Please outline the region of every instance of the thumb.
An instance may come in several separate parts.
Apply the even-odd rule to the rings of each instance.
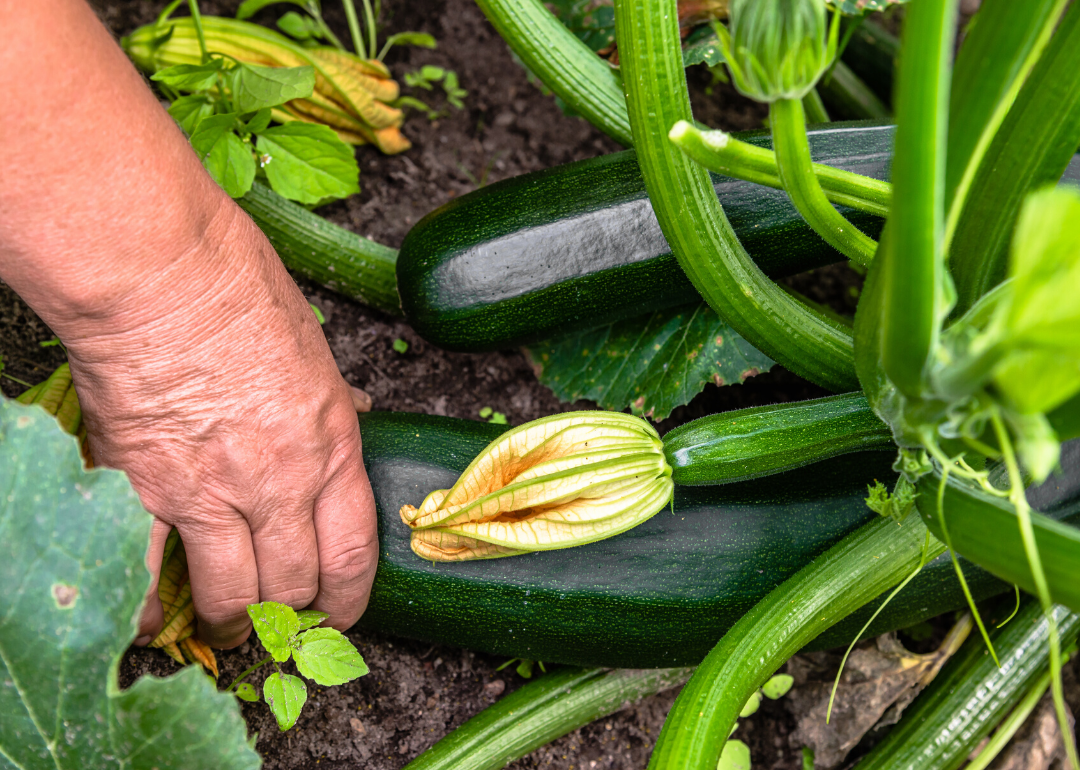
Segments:
[[[146,594],[139,624],[138,635],[133,643],[139,646],[144,646],[160,633],[163,625],[163,609],[158,594],[158,587],[165,544],[172,526],[156,518],[152,525],[146,559],[146,565],[151,575],[151,582]]]

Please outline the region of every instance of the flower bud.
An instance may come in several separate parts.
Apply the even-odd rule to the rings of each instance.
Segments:
[[[839,28],[837,15],[829,26],[824,0],[733,0],[730,10],[729,29],[716,25],[720,43],[735,86],[743,94],[758,101],[771,102],[781,99],[801,99],[809,92],[831,64],[836,54]]]
[[[671,500],[673,484],[659,435],[646,421],[626,414],[595,411],[562,414],[534,421],[505,433],[481,452],[450,490],[437,490],[428,495],[419,508],[407,504],[400,509],[402,520],[412,528],[411,547],[420,556],[437,562],[497,557],[580,545],[616,535],[650,518]]]

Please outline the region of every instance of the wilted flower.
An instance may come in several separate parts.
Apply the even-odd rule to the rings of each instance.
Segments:
[[[733,0],[730,9],[729,29],[716,25],[720,43],[735,86],[743,94],[758,101],[771,102],[781,99],[801,99],[809,92],[832,63],[836,55],[839,29],[837,15],[829,27],[824,0]]]
[[[650,518],[670,501],[674,484],[658,433],[642,419],[626,414],[594,411],[561,414],[527,423],[502,435],[481,452],[450,490],[434,490],[419,507],[404,505],[399,514],[413,530],[411,544],[417,555],[437,562],[498,557],[580,545],[616,535]]]

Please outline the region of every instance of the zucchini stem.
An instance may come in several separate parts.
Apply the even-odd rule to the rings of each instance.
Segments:
[[[715,173],[777,189],[783,189],[776,156],[773,151],[742,141],[723,131],[704,131],[686,121],[680,121],[671,128],[669,139],[694,161]],[[814,162],[811,167],[828,201],[885,218],[888,214],[892,195],[891,183]]]
[[[342,4],[345,12],[352,42],[356,55],[362,58],[365,57],[366,48],[364,44],[357,13],[353,0],[342,0]]]
[[[801,101],[793,99],[780,99],[770,104],[771,127],[779,174],[784,188],[799,212],[811,227],[839,252],[858,264],[868,266],[873,258],[878,243],[856,228],[829,202],[814,172],[807,135],[804,109]]]
[[[999,409],[995,405],[990,412],[990,418],[1001,449],[1010,480],[1009,498],[1017,513],[1021,538],[1048,627],[1051,686],[1055,708],[1067,755],[1074,770],[1080,770],[1080,765],[1075,740],[1069,725],[1064,699],[1061,676],[1062,654],[1058,629],[1048,585],[1035,537],[1023,479],[1009,435],[1006,429]]]
[[[198,0],[188,0],[188,4],[189,10],[195,30],[200,50],[202,64],[209,62],[209,56],[203,28],[201,15],[198,4]]]

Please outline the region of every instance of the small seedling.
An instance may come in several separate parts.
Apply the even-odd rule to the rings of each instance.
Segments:
[[[403,339],[398,338],[393,341],[392,346],[395,351],[400,354],[405,354],[409,348],[409,344]]]
[[[486,419],[490,423],[503,425],[508,424],[507,418],[505,414],[495,411],[489,406],[485,406],[479,410],[478,414],[482,419]]]
[[[528,679],[532,678],[534,665],[538,665],[542,673],[547,673],[543,661],[534,661],[522,658],[514,658],[505,662],[496,669],[498,672],[517,662],[515,670],[517,674],[523,678]]]
[[[274,602],[264,602],[248,606],[247,610],[257,636],[269,655],[240,674],[227,689],[241,699],[250,702],[259,701],[258,691],[253,685],[242,682],[254,671],[271,662],[277,670],[264,681],[262,695],[275,717],[281,731],[286,731],[294,725],[307,698],[307,686],[302,678],[282,672],[281,664],[292,658],[300,674],[324,686],[344,684],[368,673],[368,668],[353,644],[340,632],[334,629],[315,627],[330,616],[314,610],[295,611],[289,606]]]
[[[454,71],[431,65],[425,65],[419,70],[404,74],[404,80],[407,86],[429,90],[433,90],[433,84],[441,82],[447,103],[458,109],[463,109],[463,100],[469,93],[460,87],[458,77]]]

